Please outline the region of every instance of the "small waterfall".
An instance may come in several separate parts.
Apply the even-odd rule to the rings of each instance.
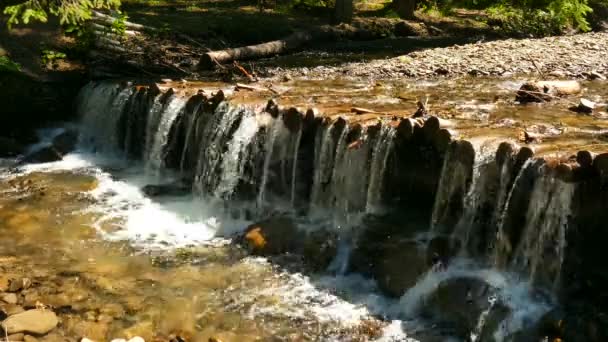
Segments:
[[[494,245],[494,251],[492,264],[500,268],[505,267],[505,254],[510,253],[512,248],[507,234],[504,227],[512,198],[515,190],[519,183],[523,175],[534,163],[534,159],[527,159],[522,166],[515,178],[502,207],[497,207],[500,211],[500,218],[498,222],[498,226],[495,244]]]
[[[333,199],[334,200],[332,183],[337,175],[335,166],[341,162],[343,157],[346,152],[346,138],[348,134],[348,127],[344,127],[341,131],[336,141],[332,137],[334,129],[338,129],[335,123],[330,130],[323,132],[323,137],[320,143],[321,147],[321,151],[318,160],[315,160],[315,173],[313,187],[313,195],[311,198],[312,207],[316,209],[328,209],[334,207]]]
[[[150,114],[157,117],[156,120],[148,120],[153,125],[148,125],[148,134],[149,148],[146,160],[147,167],[157,173],[163,166],[164,159],[163,148],[167,145],[170,130],[175,120],[184,109],[186,103],[183,98],[176,96],[172,96],[162,108],[162,109],[157,112],[156,102]]]
[[[452,217],[453,213],[454,201],[465,199],[472,177],[473,165],[475,160],[482,160],[475,158],[474,149],[472,158],[470,165],[467,161],[462,160],[460,154],[463,154],[460,142],[454,142],[448,149],[445,155],[434,204],[431,217],[430,230],[430,236],[434,236],[442,233],[449,233],[444,224],[458,218]]]
[[[193,137],[196,137],[196,130],[198,114],[200,109],[202,105],[202,102],[196,105],[193,109],[188,119],[186,127],[186,133],[184,143],[182,150],[182,154],[180,158],[180,172],[184,173],[185,164],[187,155],[192,145],[197,146],[197,141],[194,141]]]
[[[218,185],[213,191],[216,198],[228,198],[233,192],[243,174],[246,159],[247,161],[247,148],[255,136],[258,132],[259,128],[257,121],[254,115],[248,113],[241,119],[240,124],[229,143],[227,150],[222,157],[222,161],[220,179]]]
[[[297,175],[298,167],[299,151],[302,135],[302,129],[299,129],[296,134],[295,142],[293,148],[292,164],[291,183],[291,189],[290,198],[291,206],[295,208],[297,184]]]
[[[381,199],[385,173],[388,159],[394,145],[394,139],[396,132],[392,126],[388,125],[382,125],[380,135],[377,139],[374,147],[370,169],[369,185],[367,192],[367,198],[365,208],[366,212],[376,214],[381,212]]]
[[[287,154],[288,146],[284,144],[286,141],[286,137],[289,137],[290,133],[285,126],[282,120],[278,119],[274,119],[270,125],[269,128],[264,146],[265,154],[259,189],[257,199],[257,206],[261,211],[266,201],[268,182],[271,171],[271,166],[274,157],[280,161],[280,168],[279,172],[281,173],[282,179],[285,179],[285,166],[284,162],[286,154]],[[276,144],[277,141],[281,143],[278,153],[278,157],[275,156],[276,150],[277,149]]]
[[[512,265],[515,269],[527,271],[530,280],[554,287],[558,286],[566,245],[566,232],[571,214],[571,205],[575,188],[574,184],[564,182],[541,170],[541,176],[537,179],[533,189],[526,217],[526,225],[523,230],[521,240],[514,254]]]
[[[238,123],[242,116],[244,110],[239,107],[232,107],[227,103],[224,102],[219,105],[214,112],[210,122],[206,125],[202,133],[202,138],[198,145],[199,154],[195,171],[194,190],[199,194],[207,194],[212,193],[219,176],[219,168],[221,164],[225,144],[234,125]]]
[[[80,91],[78,102],[77,109],[82,118],[82,130],[81,141],[88,145],[89,144],[98,152],[116,153],[119,147],[118,124],[126,104],[133,91],[131,87],[123,87],[117,84],[108,82],[100,83],[89,83]]]
[[[452,241],[460,241],[460,253],[465,254],[469,253],[469,244],[471,236],[477,227],[475,221],[479,215],[484,215],[480,211],[480,207],[487,196],[493,195],[487,193],[487,189],[492,179],[492,174],[487,169],[494,161],[493,155],[479,151],[475,154],[475,162],[474,160],[472,182],[466,195],[463,202],[464,206],[462,214],[456,224],[451,236]]]
[[[331,166],[330,163],[334,151],[332,151],[333,145],[331,137],[331,126],[327,125],[321,127],[315,138],[315,153],[314,168],[313,183],[311,195],[311,205],[313,206],[320,201],[321,196],[326,178]]]

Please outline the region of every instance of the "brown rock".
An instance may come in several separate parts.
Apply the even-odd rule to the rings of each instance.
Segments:
[[[18,298],[16,294],[14,293],[7,293],[2,295],[2,301],[9,304],[17,304],[18,300]]]
[[[9,317],[0,324],[7,333],[16,333],[25,332],[42,335],[47,333],[56,327],[58,323],[58,319],[54,312],[47,310],[32,309]]]
[[[30,335],[25,335],[24,338],[24,342],[38,342],[38,339]]]
[[[291,251],[296,248],[296,243],[300,240],[297,236],[301,234],[298,230],[295,223],[291,219],[283,217],[277,217],[265,220],[249,226],[244,232],[243,239],[245,243],[253,253],[263,255],[273,255],[280,254]]]
[[[302,127],[303,122],[304,118],[303,114],[296,108],[292,107],[287,110],[283,115],[283,120],[286,127],[293,133],[299,131]]]
[[[24,334],[22,333],[15,333],[17,334],[8,335],[7,339],[9,340],[7,341],[23,341],[24,339]]]
[[[593,162],[593,155],[588,151],[578,151],[576,157],[577,162],[578,162],[581,167],[591,167]]]

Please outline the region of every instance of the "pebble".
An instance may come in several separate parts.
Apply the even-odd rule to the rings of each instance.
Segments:
[[[18,298],[16,294],[14,293],[7,293],[2,295],[2,301],[9,304],[17,304],[18,300]]]
[[[85,337],[83,337],[80,342],[94,342],[94,341],[89,339]]]
[[[17,334],[12,334],[7,336],[8,341],[23,341],[24,337],[24,334],[22,333],[15,333]]]
[[[43,335],[55,328],[58,324],[58,319],[55,313],[49,310],[44,310],[32,309],[9,317],[0,324],[7,333],[15,333],[26,332],[39,335]]]
[[[25,335],[24,340],[24,342],[38,342],[38,339],[34,337],[29,335]]]

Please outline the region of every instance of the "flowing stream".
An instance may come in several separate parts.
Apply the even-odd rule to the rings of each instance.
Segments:
[[[77,148],[56,162],[0,168],[0,228],[0,236],[14,242],[2,247],[1,253],[19,258],[23,273],[44,267],[58,270],[56,275],[36,273],[37,280],[60,283],[69,303],[62,306],[54,296],[54,308],[69,306],[78,313],[104,314],[111,303],[119,305],[123,313],[105,321],[96,316],[92,321],[103,325],[103,332],[84,329],[98,339],[145,335],[146,339],[181,335],[198,342],[214,337],[227,341],[436,341],[440,340],[517,341],[520,332],[528,330],[557,303],[554,294],[560,282],[567,245],[566,240],[576,185],[557,179],[547,166],[527,159],[516,171],[514,157],[498,166],[493,145],[486,150],[459,142],[440,152],[440,167],[428,225],[416,228],[427,240],[423,248],[430,248],[439,237],[448,240],[454,258],[424,268],[409,287],[393,298],[383,295],[381,283],[351,268],[361,257],[360,246],[373,245],[365,228],[369,217],[382,217],[391,211],[387,196],[394,180],[406,173],[396,169],[396,157],[404,147],[395,125],[385,118],[374,125],[350,125],[338,120],[320,123],[313,136],[303,122],[295,125],[250,106],[221,102],[211,109],[207,103],[190,104],[181,94],[151,94],[146,106],[133,106],[138,92],[130,85],[101,82],[84,86],[78,101],[79,122],[69,126],[81,132]],[[335,252],[323,270],[309,271],[299,258],[288,255],[263,257],[250,254],[246,248],[234,243],[249,224],[278,215],[291,217],[305,234],[324,233],[322,246],[334,244]],[[514,247],[510,217],[515,200],[529,194],[518,244]],[[179,182],[182,192],[156,197],[143,190],[150,185],[168,189]],[[63,133],[64,129],[43,131],[41,147]],[[67,334],[75,334],[81,324],[68,321],[63,325]],[[408,273],[412,267],[405,259],[399,268]],[[405,241],[398,233],[389,245]],[[141,150],[141,158],[134,158],[127,152]],[[26,258],[31,251],[41,254],[39,259]],[[405,243],[399,252],[415,247]],[[322,248],[312,258],[322,259]],[[88,295],[89,302],[77,299]],[[233,214],[241,209],[246,215]]]

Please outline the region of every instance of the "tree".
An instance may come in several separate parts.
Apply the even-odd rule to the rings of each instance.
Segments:
[[[353,0],[336,0],[335,3],[334,12],[332,17],[332,21],[334,24],[343,23],[349,23],[352,21],[354,8],[353,4]]]
[[[5,5],[3,13],[9,16],[7,23],[9,27],[15,24],[23,23],[26,24],[33,20],[44,22],[48,20],[49,14],[56,16],[60,19],[61,24],[78,24],[92,17],[92,9],[117,9],[120,4],[120,0],[6,0],[1,2]]]
[[[391,5],[400,18],[407,19],[413,19],[417,4],[417,0],[393,0]]]

